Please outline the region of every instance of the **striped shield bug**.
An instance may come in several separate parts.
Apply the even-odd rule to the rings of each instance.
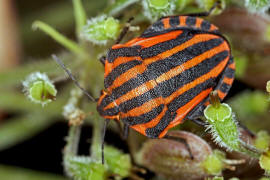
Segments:
[[[212,91],[216,91],[220,100],[224,99],[232,85],[234,78],[235,66],[228,41],[219,31],[217,27],[209,22],[198,16],[208,16],[217,5],[217,2],[209,12],[194,14],[164,17],[160,19],[145,30],[140,36],[129,41],[123,44],[120,44],[121,39],[127,31],[128,27],[123,30],[116,44],[111,47],[107,54],[107,57],[100,59],[105,68],[104,79],[104,85],[105,89],[101,91],[101,95],[97,102],[97,109],[101,116],[105,118],[105,122],[103,134],[104,139],[107,123],[111,120],[115,120],[123,123],[126,130],[130,128],[150,138],[166,138],[178,141],[184,143],[189,148],[185,140],[166,135],[167,131],[189,119],[197,123],[204,123],[197,119],[203,115],[203,111],[209,103],[209,95]],[[61,65],[74,81],[74,78],[61,62],[55,58],[57,62]],[[83,89],[79,85],[75,80],[76,85],[80,87],[92,100],[93,98]],[[104,156],[102,153],[102,161],[104,164]],[[102,144],[102,150],[104,147],[104,140]]]
[[[102,60],[105,68],[104,79],[104,88],[98,101],[97,110],[105,119],[113,119],[118,121],[122,121],[125,127],[133,129],[150,138],[164,138],[168,130],[184,122],[187,118],[197,122],[198,117],[203,116],[203,110],[209,103],[209,93],[216,90],[221,101],[224,99],[232,85],[234,78],[235,65],[231,54],[231,50],[228,42],[225,37],[221,34],[216,26],[197,16],[204,16],[211,12],[187,15],[163,17],[148,28],[138,37],[123,44],[116,43],[107,53],[107,57]]]

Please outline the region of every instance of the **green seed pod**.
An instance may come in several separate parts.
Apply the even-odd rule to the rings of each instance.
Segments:
[[[222,147],[224,147],[229,150],[239,150],[239,133],[238,131],[236,122],[234,120],[233,114],[231,109],[229,105],[223,103],[218,106],[210,105],[206,106],[208,107],[204,110],[204,114],[206,118],[210,125],[208,126],[207,130],[211,130],[210,131],[214,139],[214,141]]]
[[[159,18],[163,16],[165,16],[172,15],[175,9],[175,0],[143,0],[142,3],[144,10],[144,15],[152,22],[156,21]]]
[[[208,156],[212,154],[212,149],[204,140],[197,136],[191,133],[183,131],[169,131],[168,135],[176,137],[185,138],[191,150],[194,159],[191,159],[187,148],[184,144],[179,142],[175,140],[161,139],[150,139],[145,142],[140,152],[136,156],[138,163],[148,168],[152,171],[165,178],[166,179],[180,180],[181,179],[201,179],[208,176],[207,172],[204,169],[201,164]]]
[[[120,32],[120,24],[118,20],[113,18],[114,17],[108,17],[105,15],[101,15],[101,16],[93,18],[87,21],[87,23],[83,28],[81,35],[82,38],[87,40],[95,44],[101,45],[105,45],[109,40],[116,39]]]
[[[29,99],[34,102],[37,103],[44,105],[48,104],[50,102],[55,99],[55,98],[57,91],[54,85],[45,73],[36,72],[31,74],[30,74],[22,84],[23,84],[23,90]]]

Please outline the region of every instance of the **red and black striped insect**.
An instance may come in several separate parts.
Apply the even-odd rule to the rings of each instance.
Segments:
[[[209,103],[209,95],[212,91],[216,90],[221,101],[224,99],[232,85],[234,78],[235,65],[231,54],[231,50],[227,40],[222,35],[216,26],[207,21],[195,16],[203,16],[208,15],[215,6],[209,12],[182,16],[172,16],[162,18],[145,30],[142,35],[123,44],[116,44],[109,50],[106,58],[101,61],[105,66],[104,81],[105,90],[103,90],[97,104],[97,110],[105,119],[104,137],[107,123],[111,119],[124,122],[125,129],[131,128],[150,138],[161,138],[166,137],[171,139],[175,138],[166,136],[167,131],[188,119],[192,120],[198,123],[197,119],[203,115],[203,110]],[[181,141],[186,144],[185,140]]]
[[[234,78],[235,65],[231,53],[230,47],[227,41],[220,33],[217,27],[207,21],[197,17],[189,16],[173,16],[160,19],[143,32],[141,36],[131,40],[124,44],[116,44],[110,49],[104,62],[105,67],[104,82],[105,90],[103,90],[98,102],[97,108],[100,114],[106,119],[115,119],[122,122],[127,126],[150,138],[160,138],[164,137],[169,129],[184,122],[184,120],[189,119],[194,120],[203,115],[203,111],[205,107],[209,102],[209,95],[211,91],[217,90],[219,98],[222,100],[227,94],[233,82]]]

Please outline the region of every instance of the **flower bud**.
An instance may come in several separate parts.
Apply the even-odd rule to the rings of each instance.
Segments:
[[[174,10],[175,10],[175,0],[143,0],[142,2],[144,10],[144,14],[151,22],[155,21],[159,18],[163,16],[165,16],[172,15]]]
[[[37,103],[44,105],[50,102],[55,99],[55,98],[57,91],[54,85],[45,73],[36,72],[31,74],[30,74],[22,84],[23,84],[23,90],[29,99],[34,102]]]
[[[267,0],[245,0],[245,5],[250,12],[253,13],[265,13],[269,7],[270,6],[270,2]]]
[[[109,40],[114,39],[116,39],[118,35],[120,32],[120,24],[118,20],[113,18],[114,17],[108,17],[104,15],[97,17],[91,19],[87,21],[87,23],[83,28],[81,35],[81,37],[95,44],[102,45],[106,44]]]

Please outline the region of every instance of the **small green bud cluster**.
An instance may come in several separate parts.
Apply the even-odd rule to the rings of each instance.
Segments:
[[[22,84],[23,84],[23,90],[27,96],[30,100],[36,103],[42,104],[43,106],[54,100],[57,93],[57,91],[53,83],[52,82],[45,73],[36,72],[31,74],[30,74]]]
[[[69,176],[72,177],[76,180],[91,180],[93,179],[98,180],[102,180],[106,179],[107,174],[106,173],[106,167],[99,162],[94,161],[94,160],[89,157],[79,156],[72,156],[74,157],[69,157],[67,161],[68,165],[67,167],[68,167]]]
[[[202,162],[202,166],[207,173],[211,175],[220,175],[223,169],[225,164],[223,162],[225,159],[225,154],[223,152],[216,150]]]
[[[261,155],[259,159],[259,163],[261,168],[265,170],[266,174],[268,174],[269,176],[270,172],[270,151],[269,149]]]
[[[108,17],[105,15],[100,15],[102,16],[95,17],[87,21],[87,24],[83,27],[81,35],[82,38],[87,40],[95,44],[101,45],[105,45],[108,41],[112,39],[116,39],[120,31],[120,24],[118,20],[113,18],[114,17]]]
[[[245,0],[245,5],[250,12],[253,13],[265,13],[268,9],[270,6],[270,1],[268,0]]]
[[[94,158],[82,156],[69,156],[66,162],[67,162],[68,172],[70,173],[69,176],[72,177],[77,180],[102,180],[107,179],[108,176],[113,175],[117,175],[121,179],[126,177],[130,174],[131,166],[131,162],[129,154],[125,154],[113,147],[109,146],[105,146],[105,151],[104,151],[106,155],[105,158],[105,165],[101,164],[100,161],[95,160]]]
[[[267,131],[262,131],[264,130],[260,131],[257,134],[254,144],[255,147],[260,150],[265,151],[269,148],[270,144],[270,136]]]
[[[144,10],[144,14],[151,22],[155,21],[159,18],[163,16],[165,16],[172,15],[175,9],[175,0],[143,0],[142,3]]]

